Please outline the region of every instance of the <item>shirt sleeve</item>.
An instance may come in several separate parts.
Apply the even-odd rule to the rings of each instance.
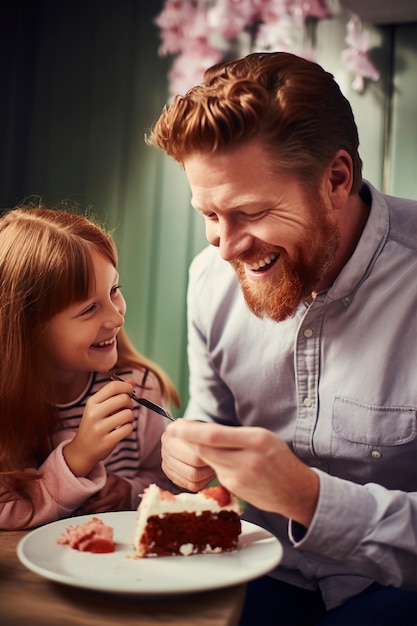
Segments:
[[[359,574],[367,576],[385,585],[401,586],[415,589],[417,584],[417,494],[396,490],[389,490],[375,483],[360,485],[327,474],[316,469],[320,479],[320,492],[318,506],[311,525],[308,530],[291,520],[289,524],[289,536],[297,549],[311,551],[343,563],[351,567]]]
[[[202,320],[202,311],[209,321],[210,325],[215,324],[211,318],[211,292],[204,289],[206,282],[206,273],[210,263],[212,250],[209,246],[192,261],[189,272],[189,283],[187,295],[187,328],[190,398],[184,415],[186,419],[229,424],[236,424],[234,398],[230,390],[214,366],[209,352],[207,336],[207,320]],[[231,294],[224,292],[223,303],[226,307]]]
[[[7,530],[30,528],[71,516],[85,501],[104,486],[106,479],[106,472],[103,464],[99,463],[86,477],[77,477],[69,470],[63,455],[63,448],[76,434],[72,431],[63,431],[59,436],[57,446],[50,454],[38,469],[41,478],[29,482],[28,492],[33,504],[34,516],[29,520],[32,510],[31,504],[22,498],[0,503],[0,528]]]

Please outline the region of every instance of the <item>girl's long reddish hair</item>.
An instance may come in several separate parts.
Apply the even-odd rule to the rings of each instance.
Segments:
[[[50,451],[50,438],[57,426],[58,416],[55,406],[49,402],[50,372],[43,345],[44,332],[52,317],[74,303],[87,299],[94,288],[91,251],[96,250],[117,267],[117,252],[111,235],[91,219],[73,212],[36,207],[22,207],[8,212],[0,220],[0,483],[0,501],[6,501],[17,497],[25,497],[25,487],[28,481],[38,478],[39,474],[27,467],[38,468]],[[148,367],[158,376],[164,398],[179,405],[179,399],[173,384],[165,372],[154,363],[136,351],[122,328],[118,335],[119,366]]]

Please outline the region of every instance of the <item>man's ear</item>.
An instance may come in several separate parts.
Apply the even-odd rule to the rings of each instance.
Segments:
[[[353,164],[352,159],[348,152],[344,150],[339,150],[335,155],[330,164],[328,170],[328,192],[335,200],[344,198],[345,202],[351,191],[353,183]]]

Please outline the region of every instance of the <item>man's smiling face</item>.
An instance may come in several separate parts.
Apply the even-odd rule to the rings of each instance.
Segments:
[[[192,193],[192,204],[205,218],[207,238],[210,244],[218,247],[223,258],[232,264],[237,274],[248,306],[258,317],[267,316],[276,321],[280,321],[294,314],[302,299],[308,297],[323,278],[331,266],[338,246],[338,230],[331,216],[331,204],[324,198],[320,198],[318,192],[313,198],[297,179],[285,173],[271,172],[270,159],[259,141],[253,141],[234,150],[217,154],[195,154],[185,159],[184,166]]]

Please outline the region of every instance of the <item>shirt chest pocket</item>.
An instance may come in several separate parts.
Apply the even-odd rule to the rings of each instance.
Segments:
[[[417,448],[417,409],[412,407],[392,407],[372,405],[355,401],[347,398],[336,397],[333,408],[332,423],[331,450],[333,458],[344,464],[345,470],[361,482],[374,481],[389,486],[390,481],[389,474],[396,474],[395,481],[399,480],[397,472],[401,472],[404,477],[411,472],[415,474],[415,463]],[[401,488],[396,481],[396,487]]]

